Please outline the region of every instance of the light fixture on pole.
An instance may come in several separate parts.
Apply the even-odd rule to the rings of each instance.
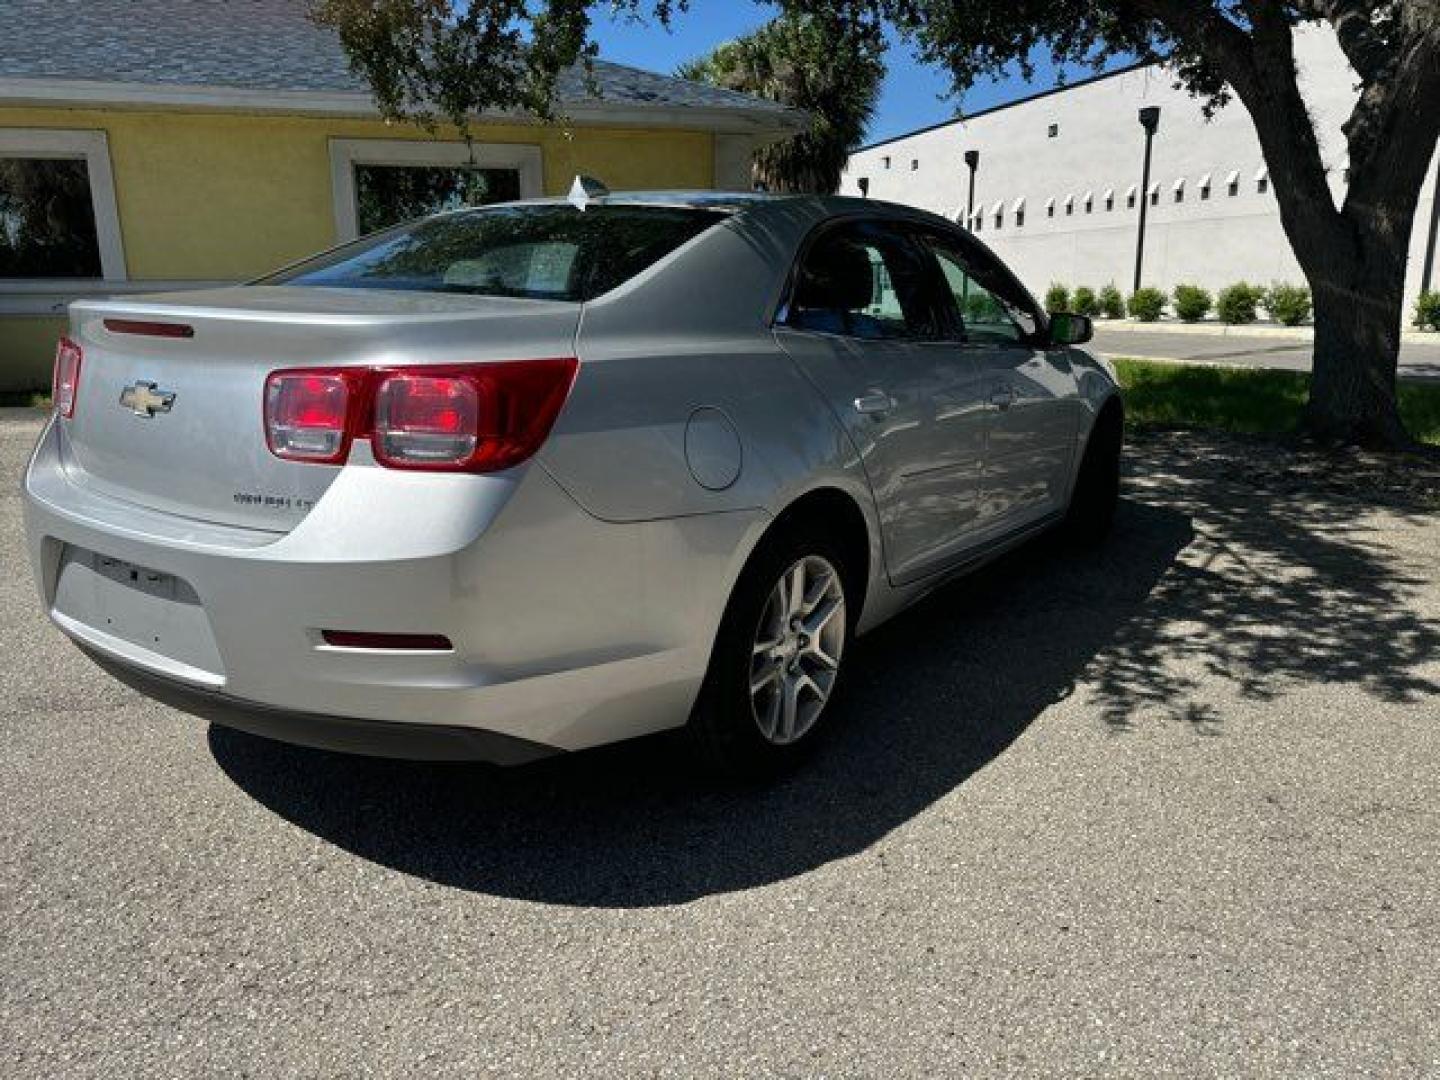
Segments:
[[[1433,193],[1430,224],[1423,267],[1421,290],[1427,292],[1432,289],[1437,243],[1437,234],[1440,234],[1440,159],[1437,160],[1436,180]]]
[[[967,150],[964,155],[964,161],[969,171],[968,195],[965,227],[969,229],[973,228],[974,206],[976,187],[976,175],[981,153],[977,150]]]
[[[1139,121],[1145,131],[1145,144],[1143,174],[1140,196],[1140,212],[1137,239],[1133,292],[1138,292],[1142,286],[1143,259],[1149,196],[1153,140],[1159,124],[1161,109],[1157,106],[1149,106],[1139,110]]]

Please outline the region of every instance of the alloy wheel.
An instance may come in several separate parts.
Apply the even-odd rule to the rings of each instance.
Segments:
[[[814,555],[800,558],[783,573],[769,595],[754,638],[749,684],[753,716],[764,739],[782,746],[798,741],[815,725],[834,688],[845,643],[846,629],[845,596],[840,574],[828,560]]]

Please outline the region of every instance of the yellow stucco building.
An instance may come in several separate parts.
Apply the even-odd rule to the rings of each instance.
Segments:
[[[306,21],[304,0],[209,2],[95,0],[84,5],[57,5],[44,0],[7,0],[0,13],[0,215],[0,391],[47,386],[51,356],[70,299],[245,280],[409,214],[465,201],[564,193],[577,173],[599,176],[613,189],[747,187],[753,148],[796,131],[803,119],[774,103],[616,65],[596,64],[597,95],[577,73],[561,82],[562,124],[540,126],[511,117],[477,117],[468,146],[455,132],[384,123],[349,69],[335,39]]]

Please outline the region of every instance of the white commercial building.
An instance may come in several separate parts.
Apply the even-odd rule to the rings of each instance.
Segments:
[[[1237,281],[1305,283],[1285,236],[1268,172],[1248,111],[1236,100],[1207,122],[1199,101],[1175,85],[1174,75],[1162,66],[1139,65],[871,145],[852,154],[840,192],[922,207],[969,225],[1040,296],[1052,281],[1070,286],[1115,284],[1128,295],[1134,280],[1140,199],[1149,199],[1142,281],[1168,291],[1178,284],[1193,283],[1215,291]],[[1334,196],[1344,198],[1348,151],[1340,129],[1355,100],[1357,79],[1329,31],[1306,29],[1296,39],[1302,89],[1316,124]],[[1407,315],[1424,278],[1427,250],[1433,255],[1437,180],[1433,163],[1417,213],[1407,288]],[[1145,134],[1137,114],[1148,105],[1161,108],[1148,190],[1141,192]],[[977,151],[973,213],[968,213],[970,172],[965,154]],[[1440,266],[1433,267],[1431,287],[1440,287]]]

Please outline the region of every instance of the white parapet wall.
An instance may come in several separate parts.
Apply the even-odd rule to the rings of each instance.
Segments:
[[[979,151],[972,228],[1040,295],[1051,282],[1099,287],[1112,282],[1128,295],[1134,275],[1144,143],[1138,112],[1144,106],[1160,106],[1161,120],[1154,142],[1143,282],[1168,291],[1180,283],[1194,283],[1214,291],[1236,281],[1305,283],[1281,224],[1273,189],[1248,111],[1236,101],[1207,121],[1198,100],[1176,86],[1173,74],[1159,66],[1130,68],[866,147],[852,156],[840,190],[858,196],[865,180],[869,197],[922,207],[958,221],[966,217],[969,175],[964,154]],[[1356,78],[1328,30],[1304,29],[1296,40],[1302,89],[1316,122],[1335,200],[1344,199],[1347,161],[1341,126],[1354,101]],[[1433,163],[1417,214],[1410,255],[1407,309],[1418,292],[1436,189]]]

